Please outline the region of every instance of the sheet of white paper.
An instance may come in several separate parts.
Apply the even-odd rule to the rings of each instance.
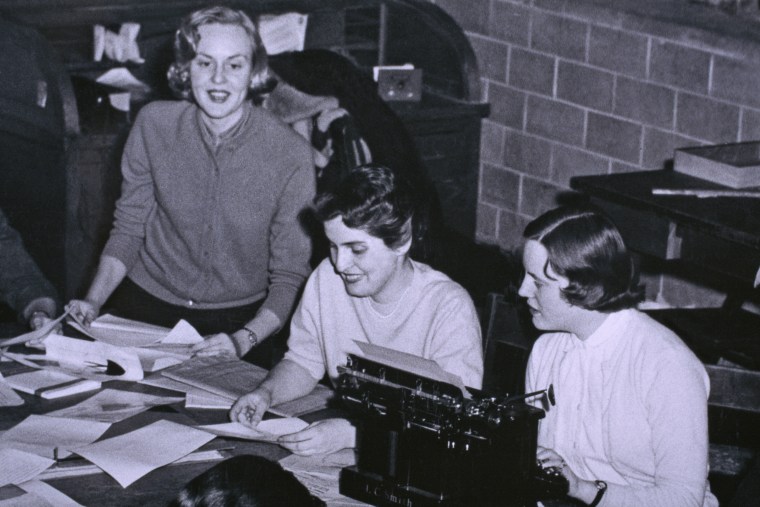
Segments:
[[[75,405],[47,413],[47,415],[58,417],[65,417],[113,423],[120,421],[147,410],[155,406],[170,404],[182,401],[183,397],[167,397],[109,389],[105,389],[95,395]]]
[[[138,357],[144,372],[155,372],[179,364],[191,358],[193,353],[190,350],[191,345],[167,345],[163,346],[160,344],[148,347],[131,347],[129,350],[133,351]]]
[[[101,422],[80,420],[42,415],[30,415],[23,421],[5,432],[0,437],[0,447],[9,447],[39,455],[48,458],[55,458],[55,451],[57,447],[57,458],[63,458],[71,454],[68,449],[79,447],[93,442],[100,438],[110,426],[110,424]]]
[[[231,408],[233,404],[233,400],[210,393],[199,391],[186,393],[185,408],[208,409],[214,409],[227,410]]]
[[[83,507],[83,506],[58,490],[47,484],[38,480],[34,480],[17,485],[22,489],[27,492],[37,496],[43,499],[53,506],[58,507]]]
[[[132,432],[76,449],[75,452],[98,466],[115,479],[125,488],[153,470],[170,463],[194,451],[214,438],[212,434],[172,422],[161,420]]]
[[[314,473],[337,478],[344,467],[352,466],[356,464],[356,454],[354,449],[343,449],[343,450],[328,454],[319,454],[311,456],[304,456],[292,454],[280,460],[279,463],[287,470],[294,472]]]
[[[128,349],[101,342],[94,342],[52,334],[45,339],[46,355],[46,360],[58,362],[62,369],[70,371],[73,375],[96,380],[139,380],[143,378],[143,370],[139,359],[136,353]],[[112,374],[106,371],[106,365],[114,365],[121,369]]]
[[[380,363],[430,379],[451,384],[461,389],[464,395],[468,393],[460,377],[445,371],[434,361],[410,354],[372,344],[355,341],[361,350],[365,358]]]
[[[23,405],[24,401],[13,389],[7,382],[0,372],[0,407],[17,406]]]
[[[116,68],[112,68],[96,79],[96,82],[125,90],[143,91],[142,92],[149,90],[149,86],[140,81],[131,74],[128,69],[121,67]]]
[[[43,498],[33,493],[24,493],[15,497],[0,501],[0,507],[57,507],[53,504],[52,504]]]
[[[255,430],[237,422],[233,422],[213,425],[198,426],[199,429],[221,436],[250,440],[270,442],[276,442],[279,436],[294,433],[303,429],[309,424],[299,418],[280,418],[261,421]]]
[[[267,54],[272,55],[290,51],[302,51],[304,48],[305,38],[308,16],[300,13],[288,13],[276,15],[265,15],[259,16],[258,21],[259,32],[267,52]]]
[[[41,338],[49,334],[70,312],[66,311],[61,316],[38,329],[6,340],[0,340],[0,346],[4,347],[24,343]]]
[[[193,344],[202,342],[203,338],[191,324],[184,320],[180,320],[165,337],[161,339],[161,343],[166,344]]]
[[[42,369],[32,371],[18,374],[7,377],[6,382],[13,388],[29,394],[35,394],[42,390],[67,383],[75,382],[80,380],[80,378],[57,371]]]
[[[10,448],[0,448],[0,487],[10,484],[17,484],[29,481],[51,466],[55,462],[52,459],[44,458],[34,454]]]
[[[321,499],[330,507],[362,507],[370,505],[354,499],[341,495],[339,491],[339,483],[338,478],[330,478],[320,475],[297,471],[292,474],[309,490],[312,495]]]
[[[170,333],[170,329],[133,320],[113,316],[109,314],[103,314],[93,321],[89,327],[75,320],[70,323],[74,328],[96,340],[118,346],[130,346],[139,347],[157,343]]]

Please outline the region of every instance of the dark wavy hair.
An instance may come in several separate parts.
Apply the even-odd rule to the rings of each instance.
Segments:
[[[191,480],[168,505],[168,507],[278,507],[282,506],[297,507],[324,507],[325,503],[310,494],[306,487],[298,481],[292,473],[285,470],[277,463],[259,456],[243,455],[227,459]]]
[[[242,27],[246,32],[251,42],[253,50],[252,58],[253,76],[250,88],[252,93],[271,88],[271,79],[269,74],[267,53],[256,25],[247,14],[242,11],[222,6],[214,6],[194,11],[183,19],[174,37],[174,49],[175,61],[171,64],[167,73],[168,84],[175,95],[184,99],[191,99],[192,93],[189,66],[197,54],[197,49],[200,39],[198,30],[200,26],[211,24],[233,25]]]
[[[385,166],[374,164],[367,164],[355,168],[348,172],[333,189],[319,193],[314,202],[314,212],[318,219],[324,222],[340,216],[347,227],[358,229],[380,239],[390,248],[397,248],[413,240],[412,229],[414,206],[411,189],[407,183]]]
[[[599,210],[591,206],[577,207],[564,206],[549,211],[529,223],[524,232],[524,238],[537,241],[548,250],[548,260],[544,270],[549,279],[548,267],[561,276],[569,280],[569,285],[561,291],[565,300],[572,305],[593,311],[611,312],[635,306],[643,297],[643,288],[639,283],[638,271],[619,231],[610,219]]]

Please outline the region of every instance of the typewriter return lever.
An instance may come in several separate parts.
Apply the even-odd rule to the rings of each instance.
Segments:
[[[547,400],[551,406],[554,406],[556,403],[554,392],[553,384],[549,384],[551,385],[546,389],[523,394],[510,396],[503,400],[504,405],[505,404],[516,401],[522,400],[526,400],[529,398],[537,396],[542,396],[542,400],[546,406],[545,400]]]

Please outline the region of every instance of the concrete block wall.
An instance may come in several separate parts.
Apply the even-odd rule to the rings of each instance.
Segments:
[[[743,25],[719,10],[698,10],[703,7],[681,2],[692,10],[687,12],[669,7],[675,0],[648,1],[647,6],[663,4],[657,13],[620,9],[627,1],[577,0],[430,0],[448,12],[463,27],[477,55],[480,68],[483,99],[491,104],[491,114],[482,124],[478,239],[510,250],[519,244],[523,227],[531,218],[556,205],[556,195],[569,189],[569,180],[573,175],[598,174],[663,168],[677,147],[760,139],[760,40],[756,40],[760,25]],[[683,23],[676,14],[691,21]]]
[[[672,160],[674,148],[760,139],[760,25],[757,21],[734,17],[722,11],[681,0],[429,0],[447,11],[464,29],[476,53],[480,67],[482,98],[491,104],[491,114],[482,124],[477,240],[511,250],[520,245],[522,231],[529,220],[557,204],[557,195],[568,191],[571,176],[660,169]],[[719,306],[724,296],[693,281],[656,273],[643,273],[648,298],[673,306]]]

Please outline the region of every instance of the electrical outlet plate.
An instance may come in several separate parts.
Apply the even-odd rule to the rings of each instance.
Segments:
[[[384,69],[380,68],[377,77],[379,95],[386,101],[420,101],[422,88],[422,69]]]

